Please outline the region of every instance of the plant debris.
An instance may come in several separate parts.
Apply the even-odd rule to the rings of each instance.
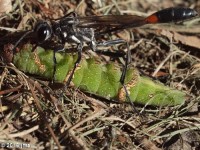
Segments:
[[[0,146],[9,149],[19,148],[50,149],[126,149],[200,149],[200,121],[199,111],[200,89],[200,78],[199,74],[200,54],[199,38],[200,30],[199,26],[200,19],[197,18],[183,23],[166,25],[149,25],[139,28],[135,28],[126,30],[103,37],[112,39],[125,38],[130,44],[130,48],[132,55],[132,65],[140,70],[141,74],[151,77],[153,76],[164,84],[183,91],[187,94],[188,98],[185,104],[172,107],[162,107],[135,105],[136,108],[142,115],[135,113],[129,103],[118,103],[114,101],[109,101],[81,91],[74,88],[67,88],[63,93],[62,84],[52,84],[52,81],[41,79],[35,76],[24,73],[10,63],[10,57],[6,63],[4,58],[1,59],[0,102]],[[70,12],[75,11],[81,16],[116,14],[128,14],[145,16],[161,9],[174,6],[189,7],[199,11],[200,5],[199,1],[162,1],[160,0],[148,1],[143,0],[139,1],[131,0],[118,1],[120,0],[96,1],[78,1],[74,0],[68,1],[54,0],[44,1],[32,0],[28,1],[24,0],[18,1],[13,0],[5,10],[1,9],[0,28],[0,45],[1,51],[8,49],[7,44],[14,44],[24,32],[16,32],[20,30],[26,31],[32,29],[37,21],[43,19],[54,19],[62,17]],[[94,54],[104,61],[112,61],[115,63],[123,63],[123,59],[113,58],[106,56]],[[121,46],[111,48],[115,49],[124,50]],[[89,57],[89,52],[84,52],[85,57]],[[21,45],[28,43],[30,41],[24,40]],[[0,3],[0,8],[4,8],[2,0]]]

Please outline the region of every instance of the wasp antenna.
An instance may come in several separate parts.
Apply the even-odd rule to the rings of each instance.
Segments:
[[[27,31],[24,35],[23,34],[20,38],[15,44],[12,50],[14,51],[12,52],[14,52],[19,43],[27,36],[32,33],[33,33],[33,30],[29,30],[31,31]]]

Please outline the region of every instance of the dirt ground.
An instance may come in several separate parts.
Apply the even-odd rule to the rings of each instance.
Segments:
[[[97,149],[106,150],[125,149],[123,150],[137,149],[156,150],[163,149],[176,150],[180,149],[189,150],[200,149],[200,115],[199,111],[200,89],[200,18],[196,18],[184,22],[148,25],[124,30],[112,33],[104,37],[99,37],[105,40],[108,38],[115,39],[120,38],[129,42],[132,56],[132,65],[140,70],[141,74],[151,77],[154,80],[158,80],[167,86],[183,91],[187,94],[187,99],[184,105],[171,107],[160,107],[144,106],[135,104],[136,109],[142,114],[140,115],[133,111],[129,103],[118,103],[113,101],[105,100],[73,88],[68,88],[64,94],[59,89],[60,85],[49,85],[52,81],[41,80],[33,75],[25,74],[12,65],[8,64],[1,59],[0,92],[0,147],[8,149],[20,148],[33,149]],[[98,0],[86,0],[79,1],[73,0],[69,1],[65,0],[45,0],[47,1],[29,0],[14,1],[6,0],[0,0],[0,43],[1,51],[4,49],[6,44],[14,44],[20,38],[14,38],[18,33],[32,29],[38,20],[56,19],[74,11],[80,16],[105,15],[136,15],[145,17],[159,10],[170,7],[188,7],[194,9],[200,13],[200,1],[196,0],[185,1],[181,0],[170,1],[154,0],[108,0],[104,1]],[[124,62],[120,59],[113,59],[107,56],[100,55],[101,59],[105,61],[109,61]],[[9,40],[5,37],[11,35]],[[29,41],[23,41],[22,44]],[[83,55],[87,55],[86,51]]]

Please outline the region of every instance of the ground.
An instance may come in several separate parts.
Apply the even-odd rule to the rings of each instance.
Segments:
[[[187,94],[186,103],[180,106],[166,107],[146,106],[135,104],[136,109],[141,113],[135,112],[129,103],[119,103],[103,99],[83,92],[78,89],[70,88],[66,89],[64,94],[61,89],[62,85],[52,84],[52,80],[50,81],[39,78],[33,75],[23,73],[14,66],[2,60],[1,63],[0,98],[0,127],[0,146],[10,148],[20,146],[27,148],[28,146],[39,149],[127,149],[182,149],[187,150],[200,148],[200,121],[199,117],[200,83],[200,20],[198,17],[186,22],[150,25],[115,32],[107,36],[99,37],[104,40],[108,38],[114,39],[119,38],[123,39],[129,42],[131,52],[132,66],[138,68],[142,75],[150,77],[153,80],[158,80],[167,86],[183,91]],[[145,0],[128,0],[120,1],[116,0],[98,1],[74,1],[53,0],[43,1],[31,0],[15,1],[1,0],[0,3],[0,34],[1,38],[0,41],[1,51],[5,48],[7,44],[14,44],[19,38],[15,38],[19,32],[32,29],[37,21],[43,19],[50,20],[62,17],[70,12],[75,11],[78,15],[83,16],[116,14],[121,15],[127,14],[143,16],[147,16],[156,11],[162,9],[169,7],[189,7],[194,9],[199,13],[200,3],[198,0],[186,1],[181,0],[177,1]],[[114,59],[107,56],[93,54],[97,57],[106,62],[111,61],[118,63],[123,63],[123,59]],[[123,46],[112,48],[123,50]],[[24,44],[29,41],[24,40],[20,44]],[[86,50],[83,55],[89,56]]]

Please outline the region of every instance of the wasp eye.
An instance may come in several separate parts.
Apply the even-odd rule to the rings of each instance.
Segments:
[[[37,24],[35,28],[36,36],[37,34],[37,39],[39,43],[43,43],[44,42],[50,38],[52,34],[52,31],[49,25],[45,22],[41,22]]]

